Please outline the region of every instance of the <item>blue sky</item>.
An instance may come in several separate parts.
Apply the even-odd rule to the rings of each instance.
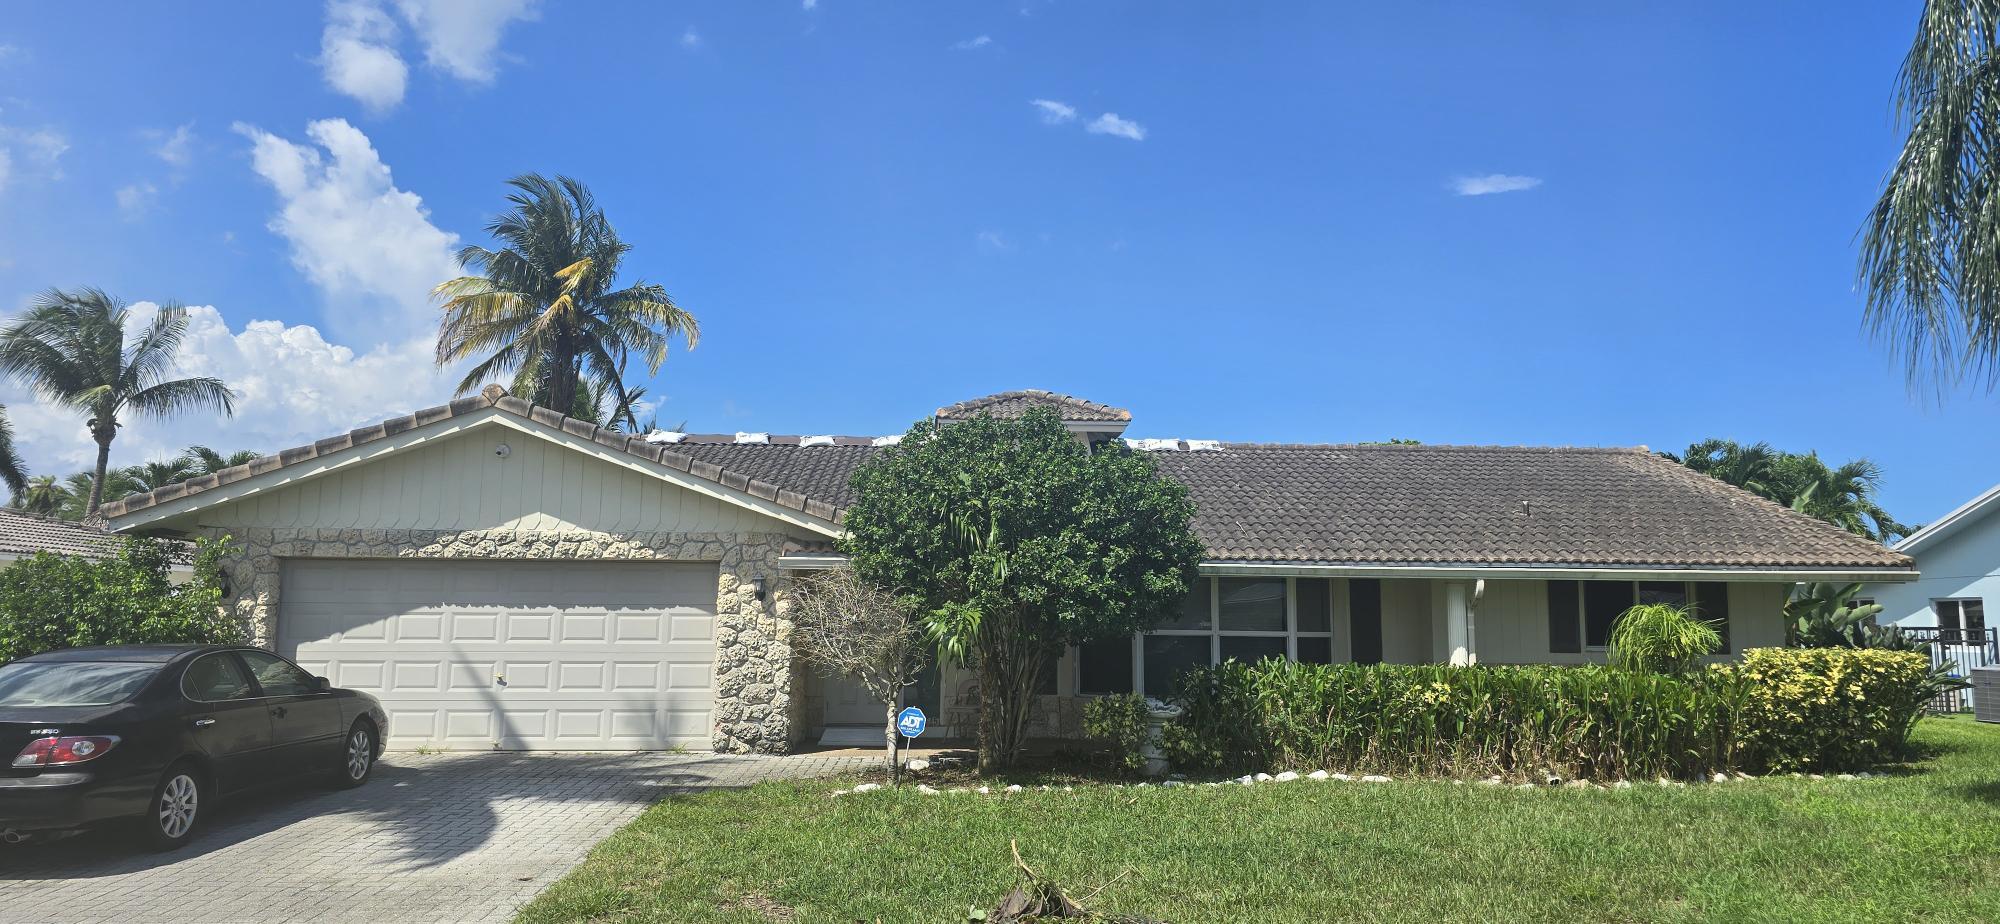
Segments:
[[[1350,4],[713,2],[644,4],[350,0],[333,4],[18,6],[0,27],[0,306],[14,309],[48,286],[100,285],[126,298],[199,305],[187,368],[223,376],[245,394],[238,420],[131,425],[115,461],[134,462],[195,441],[272,450],[440,400],[450,385],[428,368],[429,287],[502,204],[503,180],[520,172],[572,173],[591,185],[635,250],[628,267],[669,289],[704,325],[698,349],[675,352],[653,384],[661,419],[700,431],[892,433],[938,405],[1006,388],[1048,387],[1133,409],[1133,435],[1313,442],[1414,438],[1430,442],[1681,446],[1712,434],[1881,462],[1892,513],[1930,520],[1993,482],[2000,400],[1978,389],[1912,397],[1894,361],[1860,329],[1853,237],[1898,144],[1889,91],[1918,3]],[[35,469],[69,470],[88,457],[79,422],[0,388]]]

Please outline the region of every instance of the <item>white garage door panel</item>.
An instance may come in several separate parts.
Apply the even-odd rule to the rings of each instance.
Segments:
[[[634,749],[710,746],[716,565],[654,562],[596,562],[291,560],[282,574],[279,650],[340,686],[371,692],[391,714],[390,746],[422,745],[455,749]]]

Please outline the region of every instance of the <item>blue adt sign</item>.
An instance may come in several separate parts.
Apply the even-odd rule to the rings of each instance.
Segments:
[[[904,709],[898,714],[896,725],[899,732],[908,738],[914,738],[923,734],[927,726],[927,719],[924,712],[919,708],[912,706]]]

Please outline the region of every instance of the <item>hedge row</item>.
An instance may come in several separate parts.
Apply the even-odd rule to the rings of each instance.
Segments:
[[[1196,773],[1319,768],[1428,775],[1529,777],[1548,772],[1567,778],[1693,778],[1717,772],[1861,768],[1897,757],[1926,699],[1926,658],[1905,651],[1758,648],[1734,664],[1718,665],[1685,677],[1598,667],[1304,664],[1273,659],[1252,665],[1230,662],[1189,675],[1180,698],[1184,713],[1167,728],[1163,744],[1175,766]]]

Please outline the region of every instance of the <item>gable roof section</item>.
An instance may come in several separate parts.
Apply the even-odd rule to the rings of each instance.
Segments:
[[[1195,526],[1212,560],[1382,566],[1883,569],[1909,569],[1908,557],[1639,449],[1366,445],[1231,444],[1218,451],[1156,452],[1161,471],[1187,484],[1198,505]]]
[[[2000,500],[2000,485],[1996,485],[1949,512],[1942,517],[1900,540],[1894,547],[1896,551],[1909,555],[1915,555],[1923,548],[1940,541],[1956,533],[1963,528],[1982,519],[1993,510],[1994,503]]]
[[[712,459],[698,459],[669,444],[650,444],[641,438],[565,416],[509,395],[498,385],[488,385],[481,393],[261,458],[239,466],[105,504],[100,512],[113,521],[255,478],[459,418],[494,410],[630,457],[660,465],[731,492],[736,492],[836,527],[844,514],[835,504],[722,465]],[[197,503],[186,505],[189,510],[203,505]]]
[[[1036,389],[1027,389],[1003,392],[969,400],[938,409],[936,417],[942,420],[966,420],[985,415],[998,419],[1018,419],[1033,408],[1053,408],[1064,422],[1106,422],[1129,423],[1132,418],[1128,410],[1097,403],[1073,396]]]

